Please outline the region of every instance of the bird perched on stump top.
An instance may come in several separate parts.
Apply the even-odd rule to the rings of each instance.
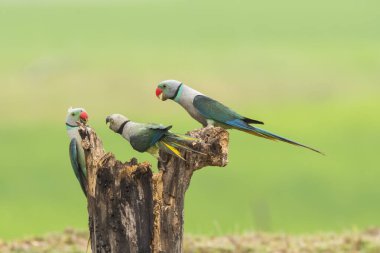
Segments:
[[[85,156],[81,143],[82,140],[78,131],[79,127],[79,122],[84,123],[82,124],[87,124],[88,120],[88,115],[85,109],[81,108],[69,108],[68,113],[66,119],[66,127],[68,135],[70,140],[69,151],[70,158],[72,167],[76,176],[85,195],[87,196],[87,174]]]
[[[181,105],[192,117],[204,126],[218,126],[227,129],[235,129],[260,137],[276,141],[279,140],[294,145],[306,148],[319,153],[322,153],[315,149],[277,135],[252,125],[250,124],[264,124],[263,122],[243,116],[237,113],[221,103],[193,89],[179,81],[175,80],[166,80],[159,83],[156,89],[156,96],[163,101],[169,99],[174,101]]]
[[[109,123],[109,128],[116,133],[120,134],[128,141],[129,141],[133,149],[139,152],[148,152],[160,161],[159,152],[160,150],[184,160],[186,160],[181,156],[180,149],[197,153],[200,153],[187,146],[197,140],[189,136],[176,134],[169,131],[173,126],[165,126],[158,124],[153,124],[139,123],[131,121],[126,117],[120,114],[112,114],[106,118],[106,123]]]

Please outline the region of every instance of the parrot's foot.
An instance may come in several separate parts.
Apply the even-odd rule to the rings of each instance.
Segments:
[[[207,124],[206,128],[213,128],[215,124],[215,121],[210,119],[207,119]]]

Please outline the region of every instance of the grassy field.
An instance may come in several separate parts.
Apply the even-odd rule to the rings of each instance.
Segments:
[[[380,231],[377,229],[370,229],[362,231],[348,231],[341,233],[328,233],[320,234],[291,236],[284,234],[252,233],[239,236],[223,236],[211,237],[187,236],[184,241],[184,253],[252,253],[256,252],[265,253],[273,253],[277,252],[290,253],[298,252],[301,253],[318,253],[322,252],[337,253],[345,252],[376,253],[380,252]],[[75,253],[86,252],[88,238],[88,234],[69,229],[64,232],[41,237],[37,237],[5,243],[0,241],[0,250],[4,253],[38,253],[42,252],[49,253]]]
[[[379,1],[319,1],[314,3],[293,0],[284,2],[242,1],[237,4],[215,1],[133,1],[90,4],[84,0],[76,3],[31,1],[0,2],[0,112],[2,116],[0,131],[1,174],[0,181],[0,238],[8,239],[60,231],[68,226],[84,229],[87,223],[86,204],[69,165],[67,137],[63,123],[68,106],[84,106],[90,114],[90,122],[104,141],[106,149],[115,153],[119,159],[128,160],[133,156],[154,162],[149,155],[136,153],[118,136],[106,129],[105,116],[115,112],[126,114],[133,120],[144,122],[156,122],[175,125],[173,130],[181,133],[200,127],[178,106],[171,102],[162,103],[154,97],[155,84],[164,79],[178,79],[223,102],[242,113],[266,122],[264,128],[323,150],[328,156],[322,156],[284,144],[269,142],[237,132],[231,134],[229,167],[223,168],[208,168],[196,173],[187,196],[186,209],[186,232],[194,234],[220,235],[254,230],[295,233],[307,233],[328,230],[339,231],[353,227],[362,228],[380,224],[379,151],[380,67]]]

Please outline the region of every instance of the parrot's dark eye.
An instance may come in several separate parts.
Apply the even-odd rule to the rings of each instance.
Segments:
[[[73,116],[75,116],[75,113],[70,114]]]
[[[166,88],[166,85],[165,84],[161,87]]]

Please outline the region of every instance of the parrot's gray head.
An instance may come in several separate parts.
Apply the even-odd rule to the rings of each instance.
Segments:
[[[69,107],[68,112],[66,119],[66,124],[72,126],[77,126],[79,121],[84,124],[86,124],[88,121],[88,115],[85,109],[83,108],[70,108]]]
[[[129,122],[129,119],[123,115],[119,114],[113,114],[109,116],[107,116],[106,120],[106,124],[110,123],[109,124],[109,128],[115,132],[117,133],[121,133],[125,124]]]
[[[161,95],[161,100],[164,101],[168,99],[174,99],[177,95],[180,87],[182,83],[180,81],[174,80],[165,80],[167,81],[162,81],[157,87],[156,91],[156,95],[159,99]]]

